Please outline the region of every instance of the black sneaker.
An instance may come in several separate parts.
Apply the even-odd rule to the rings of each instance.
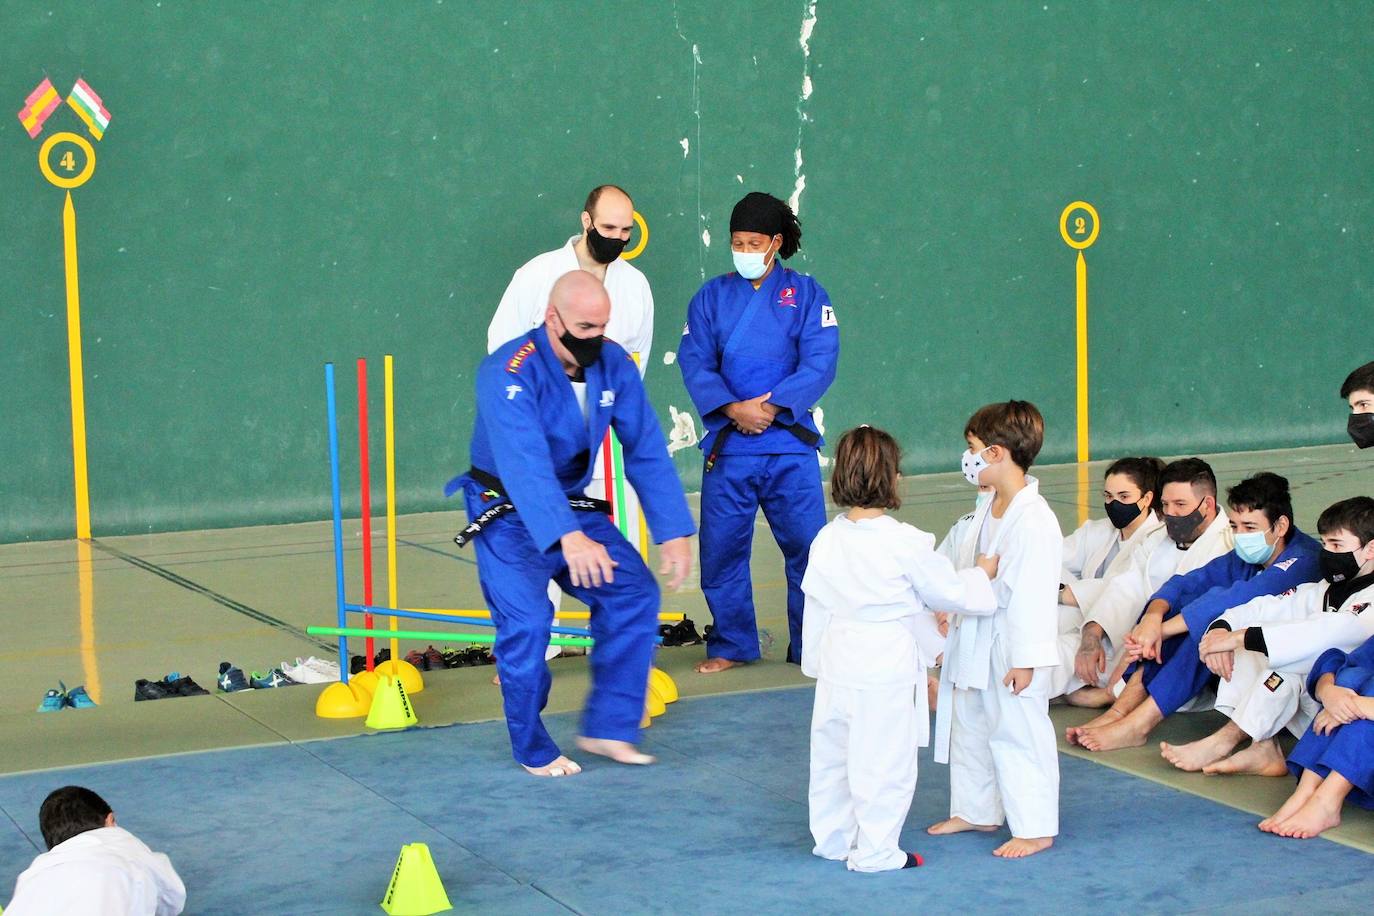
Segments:
[[[383,648],[378,650],[374,656],[374,667],[378,667],[391,659],[390,648]]]
[[[484,666],[494,664],[494,659],[491,655],[488,649],[480,645],[473,645],[466,650],[464,654],[467,660],[467,666]]]
[[[159,681],[151,681],[144,679],[138,679],[135,684],[135,701],[154,700],[166,698],[173,695],[168,690],[165,684]]]
[[[449,669],[465,667],[462,652],[446,647],[441,653],[444,668]]]
[[[170,696],[179,696],[177,697],[207,695],[209,691],[200,686],[188,676],[181,675],[176,671],[166,676],[160,683]]]
[[[665,624],[660,626],[659,631],[663,639],[662,645],[669,647],[701,644],[703,639],[696,629],[694,622],[689,618],[685,618],[676,624]]]
[[[366,670],[367,661],[365,657],[360,655],[352,655],[350,661],[350,674],[358,674]]]

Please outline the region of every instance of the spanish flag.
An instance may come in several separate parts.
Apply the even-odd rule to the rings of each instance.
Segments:
[[[25,106],[17,115],[30,138],[36,138],[46,120],[61,103],[61,96],[54,88],[49,79],[45,78],[27,98]]]
[[[100,98],[83,79],[78,79],[66,101],[86,123],[91,134],[98,140],[102,139],[104,130],[108,127],[111,117],[110,113],[105,109]]]

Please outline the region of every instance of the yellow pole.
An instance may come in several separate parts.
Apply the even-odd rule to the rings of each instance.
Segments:
[[[393,370],[392,356],[388,353],[384,358],[385,439],[387,531],[388,598],[390,607],[398,607],[395,493]],[[399,661],[399,640],[394,638],[390,640],[390,658]],[[398,630],[398,617],[390,616],[389,621],[391,630]]]
[[[1086,464],[1090,459],[1088,393],[1088,323],[1087,300],[1087,266],[1082,250],[1077,255],[1076,272],[1076,296],[1077,440],[1079,525],[1086,523],[1088,516],[1088,469]]]
[[[76,541],[78,565],[79,615],[81,646],[81,655],[85,687],[92,700],[98,704],[102,702],[98,663],[95,649],[94,596],[92,556],[90,541],[85,539]]]
[[[91,538],[87,463],[82,350],[81,342],[76,219],[70,192],[65,197],[63,217],[69,368],[75,502],[76,538],[85,540]]]

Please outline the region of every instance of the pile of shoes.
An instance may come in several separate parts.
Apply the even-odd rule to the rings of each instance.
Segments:
[[[253,689],[270,689],[309,683],[323,683],[338,679],[338,667],[313,656],[307,659],[296,658],[295,666],[285,662],[265,672],[254,671],[247,674],[240,668],[227,661],[221,662],[216,684],[219,692],[230,693]]]
[[[420,671],[430,671],[457,668],[473,667],[495,664],[495,659],[487,648],[481,645],[473,645],[460,650],[452,649],[446,646],[441,650],[430,645],[424,651],[412,650],[403,659]],[[358,674],[366,669],[366,657],[359,655],[353,655],[350,661],[350,674]],[[390,659],[389,649],[380,649],[374,657],[374,667],[379,666]]]
[[[367,669],[366,657],[361,655],[352,655],[350,661],[350,674],[357,674]],[[377,667],[390,660],[391,657],[389,648],[382,648],[375,653],[373,660],[374,667]]]
[[[206,695],[210,693],[192,679],[177,672],[173,672],[157,681],[138,679],[135,684],[135,701],[154,700],[177,697]]]
[[[462,650],[452,650],[447,647],[441,652],[445,668],[452,668],[477,667],[495,664],[495,659],[487,648],[482,645],[471,645]]]
[[[59,680],[59,687],[47,691],[38,709],[39,712],[54,712],[69,708],[81,709],[96,707],[96,703],[88,694],[83,685],[68,690],[64,683]]]
[[[689,618],[685,618],[676,624],[664,624],[659,627],[659,634],[662,638],[662,646],[669,647],[691,645],[697,645],[703,643],[703,638],[698,632],[693,621]],[[709,624],[706,629],[709,635],[711,628]]]

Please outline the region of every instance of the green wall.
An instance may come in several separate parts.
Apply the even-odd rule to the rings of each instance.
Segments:
[[[823,404],[830,431],[869,421],[899,432],[911,471],[954,468],[964,419],[984,401],[1032,398],[1048,417],[1047,461],[1073,458],[1074,257],[1056,230],[1061,207],[1081,197],[1102,213],[1101,237],[1089,252],[1093,454],[1241,449],[1341,440],[1345,423],[1335,391],[1347,370],[1371,357],[1371,73],[1367,59],[1374,5],[1359,3],[817,2],[807,58],[802,50],[808,3],[297,2],[46,4],[0,1],[0,82],[15,111],[44,74],[64,93],[83,74],[113,114],[93,180],[73,193],[79,221],[92,513],[96,535],[321,518],[329,511],[321,364],[339,362],[342,413],[353,417],[352,359],[370,356],[379,420],[381,354],[396,354],[400,508],[442,508],[439,485],[466,464],[473,369],[484,349],[486,323],[513,269],[572,234],[585,190],[608,179],[629,188],[653,233],[640,265],[656,291],[658,335],[648,383],[662,414],[689,405],[675,366],[661,364],[702,278],[728,270],[728,210],[746,188],[792,194],[800,148],[805,249],[792,264],[822,280],[836,303],[845,342],[839,380]],[[1,541],[64,537],[73,531],[60,194],[38,174],[35,142],[10,115],[0,120],[0,325]],[[689,487],[699,476],[694,449],[675,456]],[[81,127],[64,106],[43,133]]]

